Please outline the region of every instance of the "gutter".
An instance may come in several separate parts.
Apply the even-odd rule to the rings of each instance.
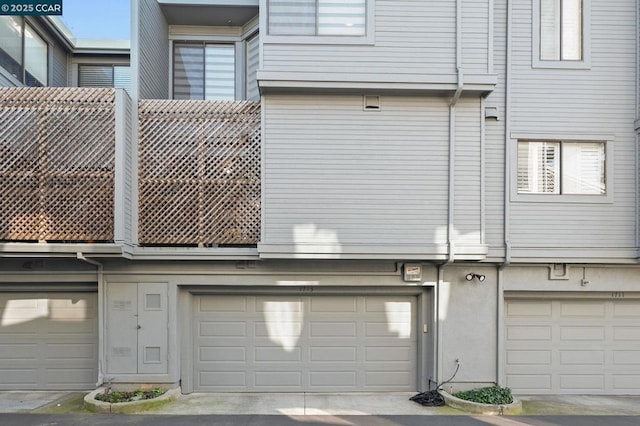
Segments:
[[[96,266],[97,270],[98,300],[98,379],[96,385],[97,388],[104,383],[104,311],[105,307],[104,278],[104,267],[102,263],[91,259],[86,258],[82,252],[77,252],[76,258],[89,264]]]

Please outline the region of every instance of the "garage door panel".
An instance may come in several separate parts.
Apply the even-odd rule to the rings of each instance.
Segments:
[[[194,320],[196,352],[194,363],[194,388],[201,391],[302,391],[415,390],[416,360],[415,297],[316,296],[228,296],[236,306],[246,307],[245,311],[203,312],[201,308],[212,309],[216,306],[225,306],[225,296],[196,296],[194,303]],[[216,304],[202,301],[215,298]],[[231,332],[230,324],[236,325]]]
[[[0,389],[27,390],[70,389],[89,389],[94,387],[97,380],[97,297],[95,293],[73,292],[40,292],[38,293],[0,293],[0,301],[2,313],[0,328],[0,370]]]
[[[506,383],[515,393],[614,394],[640,394],[640,380],[634,383],[626,378],[640,375],[640,328],[633,316],[640,312],[640,300],[615,301],[609,300],[560,300],[547,300],[539,305],[536,301],[508,300],[505,309],[505,365]],[[551,306],[551,314],[547,317],[543,317],[541,306]]]
[[[310,326],[310,335],[313,337],[329,337],[327,338],[341,337],[354,338],[357,334],[357,322],[353,321],[345,322],[321,322],[311,321]]]
[[[559,305],[560,308],[559,313],[560,317],[569,319],[574,318],[605,318],[605,304],[601,302],[574,302],[560,302]]]
[[[613,317],[622,319],[627,318],[635,319],[640,318],[640,311],[638,308],[638,301],[617,301],[613,303]]]
[[[614,340],[619,341],[640,341],[640,326],[619,326],[613,328],[614,332]]]
[[[357,313],[357,299],[354,297],[323,297],[321,298],[314,298],[310,299],[310,311],[316,313],[333,313],[337,312],[344,313]]]

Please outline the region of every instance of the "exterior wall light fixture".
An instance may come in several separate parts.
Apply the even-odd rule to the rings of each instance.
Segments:
[[[476,279],[480,282],[482,282],[486,279],[485,275],[482,275],[471,272],[473,273],[466,274],[465,279],[468,281],[473,281],[471,280]]]

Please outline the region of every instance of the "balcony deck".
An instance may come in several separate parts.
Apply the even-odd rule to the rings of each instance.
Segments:
[[[139,102],[138,152],[131,131],[131,100],[114,89],[60,88],[0,88],[0,223],[0,243],[47,243],[52,246],[92,243],[123,244],[132,246],[183,247],[256,246],[260,236],[260,104],[256,102],[236,102],[145,100]],[[137,221],[138,235],[131,234]],[[135,193],[137,176],[138,199]]]
[[[102,242],[114,240],[115,121],[115,91],[110,89],[48,88],[0,88],[0,204],[0,240],[28,242]]]

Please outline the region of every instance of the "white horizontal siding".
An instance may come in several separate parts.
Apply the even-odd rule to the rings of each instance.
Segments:
[[[513,67],[513,86],[512,131],[519,134],[535,133],[558,134],[611,134],[615,136],[613,158],[608,158],[607,167],[613,167],[613,181],[607,184],[615,191],[612,204],[539,203],[511,202],[511,225],[512,241],[515,248],[537,247],[546,248],[633,247],[635,243],[636,212],[636,152],[633,125],[635,111],[636,63],[636,4],[634,0],[607,1],[591,0],[591,69],[552,69],[532,68],[532,2],[514,2]]]
[[[375,4],[375,45],[345,45],[296,44],[264,43],[263,70],[267,71],[336,74],[336,81],[344,80],[338,76],[347,73],[352,76],[356,75],[363,79],[381,74],[398,75],[398,82],[402,82],[402,75],[443,74],[451,74],[455,72],[455,45],[456,41],[455,26],[455,2],[446,0],[378,0]]]
[[[505,76],[506,54],[506,0],[495,0],[493,12],[494,16],[494,33],[493,42],[494,50],[493,61],[494,71],[499,78],[495,90],[487,97],[486,106],[498,106],[499,120],[485,120],[485,234],[486,242],[489,247],[489,257],[502,257],[504,244],[504,185],[505,181],[504,168],[505,157],[504,153],[505,131]]]
[[[473,98],[464,98],[456,105],[455,154],[455,176],[454,189],[455,199],[454,222],[455,242],[459,244],[481,244],[481,238],[481,164],[480,160],[481,122],[480,100],[477,96]]]
[[[52,73],[50,77],[49,86],[56,87],[64,87],[68,86],[67,76],[68,74],[68,56],[66,51],[59,46],[53,46],[52,59]]]
[[[466,73],[484,73],[488,72],[489,15],[489,4],[488,0],[462,0],[462,48],[463,68]]]
[[[263,243],[282,245],[334,245],[338,251],[341,245],[360,245],[375,249],[382,245],[402,247],[446,242],[448,154],[448,108],[445,99],[383,96],[381,100],[382,109],[378,111],[363,111],[362,96],[289,96],[270,95],[265,99],[264,146],[264,228]]]
[[[157,0],[140,0],[138,4],[140,17],[138,34],[139,40],[138,50],[139,58],[139,99],[169,99],[169,51],[168,26]]]

